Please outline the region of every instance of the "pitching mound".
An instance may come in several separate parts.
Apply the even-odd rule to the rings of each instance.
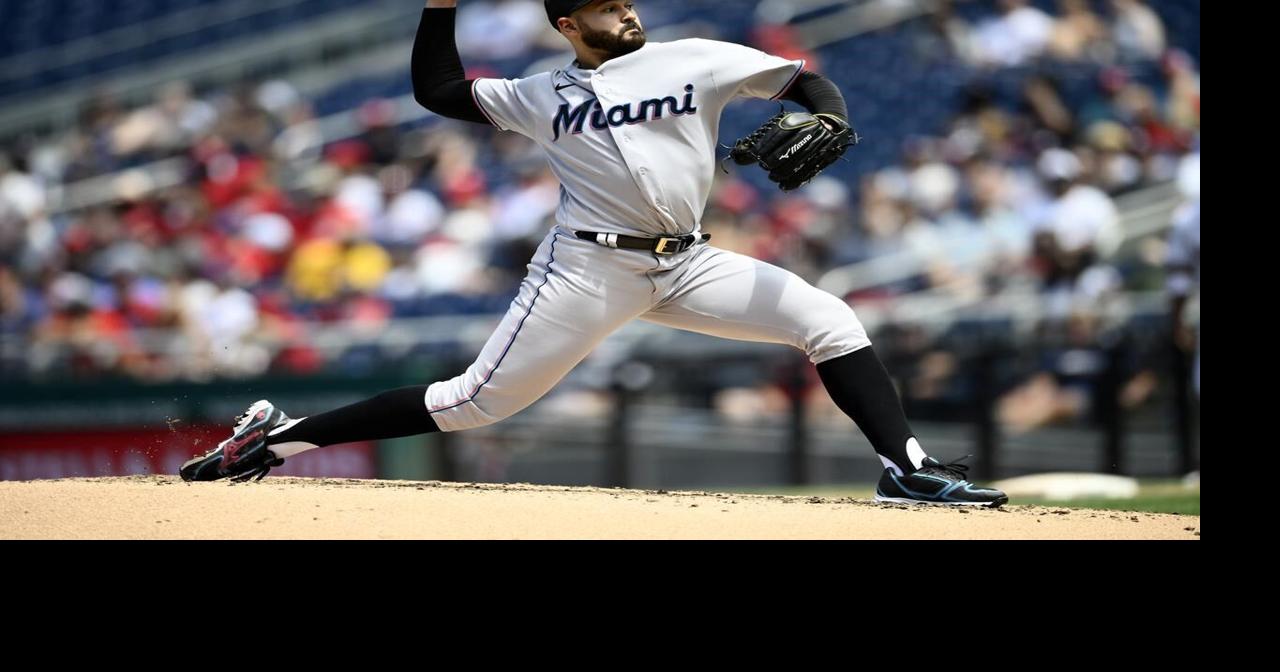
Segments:
[[[241,485],[224,482],[188,484],[171,475],[116,478],[0,482],[0,538],[9,539],[1144,539],[1199,539],[1200,517],[1192,516],[1012,506],[997,510],[899,506],[842,498],[795,497],[499,484],[276,478]]]

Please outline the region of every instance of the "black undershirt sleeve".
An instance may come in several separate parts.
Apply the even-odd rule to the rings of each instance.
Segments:
[[[432,8],[423,10],[411,56],[411,74],[415,100],[425,108],[442,116],[485,124],[490,123],[478,106],[471,93],[472,80],[467,80],[457,49],[454,34],[456,8]]]
[[[815,114],[820,113],[836,115],[848,122],[848,113],[845,101],[837,86],[831,81],[820,74],[809,71],[803,71],[782,98],[796,102]]]

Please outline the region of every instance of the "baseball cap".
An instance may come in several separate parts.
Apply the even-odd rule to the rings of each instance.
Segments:
[[[557,20],[562,17],[567,17],[575,11],[595,1],[596,0],[544,0],[544,3],[548,18],[553,27],[557,27]]]

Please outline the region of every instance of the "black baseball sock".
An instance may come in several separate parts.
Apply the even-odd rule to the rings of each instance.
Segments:
[[[396,438],[440,431],[425,405],[426,385],[401,388],[385,392],[369,399],[327,412],[294,421],[282,429],[274,431],[268,436],[267,443],[272,446],[280,445],[282,450],[273,452],[287,456],[310,448],[352,442]]]
[[[925,457],[908,424],[898,396],[885,368],[870,345],[847,355],[820,363],[816,368],[828,392],[839,408],[854,421],[869,440],[877,453],[904,474],[912,473],[919,468],[919,463],[912,459],[913,452],[917,461]]]

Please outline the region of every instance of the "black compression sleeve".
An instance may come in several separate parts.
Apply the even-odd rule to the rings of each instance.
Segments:
[[[303,418],[295,425],[284,431],[270,435],[267,441],[269,445],[300,441],[323,447],[343,443],[397,438],[440,431],[426,405],[425,396],[428,386],[420,385],[387,391],[369,399],[327,412]]]
[[[816,368],[823,383],[834,402],[850,417],[869,440],[877,453],[889,459],[906,474],[914,472],[916,468],[907,450],[908,440],[915,437],[908,424],[897,392],[890,377],[872,347],[868,346],[846,355],[819,363]]]
[[[783,99],[794,101],[813,113],[822,113],[836,115],[848,122],[848,114],[846,105],[842,95],[836,85],[824,76],[810,71],[803,71],[787,92],[783,95]]]
[[[488,120],[472,97],[470,80],[465,80],[465,73],[457,50],[454,34],[456,8],[432,8],[423,10],[413,48],[411,62],[411,74],[415,99],[426,109],[446,117],[488,124]]]

